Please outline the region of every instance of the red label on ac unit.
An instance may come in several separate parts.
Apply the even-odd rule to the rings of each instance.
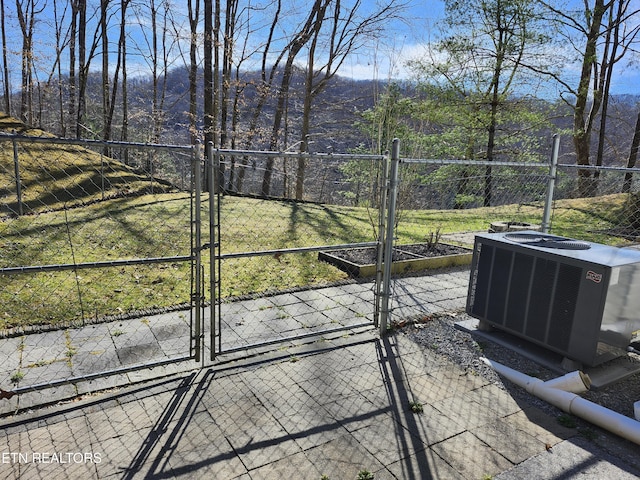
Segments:
[[[586,279],[589,280],[593,281],[595,283],[601,283],[603,275],[599,273],[597,273],[593,271],[588,271],[586,274]]]

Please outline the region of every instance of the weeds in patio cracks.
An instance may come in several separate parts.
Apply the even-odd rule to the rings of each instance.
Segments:
[[[65,356],[66,354],[67,359],[67,363],[70,367],[72,366],[71,362],[73,357],[77,354],[77,347],[73,346],[72,344],[72,340],[69,334],[69,330],[65,330],[65,342],[67,350]]]
[[[358,473],[357,480],[374,480],[374,476],[373,473],[372,473],[367,470],[362,470]]]
[[[374,474],[365,469],[359,471],[357,475],[356,480],[374,480]],[[323,474],[320,478],[320,480],[331,480],[329,476],[325,474]]]
[[[409,407],[412,412],[418,414],[423,413],[423,404],[419,402],[415,401],[410,401],[409,403]]]
[[[20,370],[18,370],[12,374],[10,378],[11,382],[16,384],[21,380],[24,378],[25,374]]]
[[[576,428],[577,426],[577,421],[575,417],[571,415],[565,414],[561,414],[557,419],[558,423],[563,426],[569,428]]]

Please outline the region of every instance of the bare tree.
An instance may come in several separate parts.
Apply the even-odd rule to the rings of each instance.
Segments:
[[[20,28],[22,34],[21,89],[21,97],[20,116],[22,120],[29,124],[33,123],[33,65],[35,53],[33,49],[33,42],[34,30],[36,22],[36,16],[44,10],[46,3],[42,4],[35,0],[16,0],[15,4]]]
[[[316,18],[308,53],[300,142],[300,152],[307,152],[311,129],[311,113],[313,102],[339,70],[347,57],[366,43],[379,37],[383,26],[393,18],[401,15],[405,5],[396,0],[390,0],[383,4],[379,4],[375,10],[361,16],[364,5],[363,0],[357,0],[352,4],[345,5],[341,0],[334,0],[327,15],[323,18]],[[303,199],[306,161],[302,156],[297,162],[295,198],[299,200]],[[320,56],[325,60],[318,64],[316,56]],[[327,30],[323,38],[322,33],[325,26]]]
[[[639,150],[640,148],[640,110],[636,120],[634,132],[629,155],[626,163],[627,168],[634,168],[636,164]],[[630,193],[631,191],[633,175],[631,172],[625,174],[622,190],[623,193]]]
[[[110,0],[100,0],[100,32],[102,51],[102,140],[110,140],[111,130],[111,105],[109,69],[109,50],[108,27],[108,9]],[[115,77],[114,79],[114,91],[117,84]],[[114,75],[117,75],[117,70]]]
[[[127,61],[127,33],[125,27],[127,23],[128,9],[130,0],[121,0],[120,8],[121,12],[120,21],[120,33],[118,47],[118,57],[120,60],[122,75],[122,86],[121,90],[122,94],[122,124],[120,138],[123,141],[128,141],[128,101],[129,103],[128,94]],[[125,149],[125,163],[129,163],[126,157],[129,155]],[[114,104],[115,102],[115,93],[114,95]]]
[[[243,64],[250,57],[248,43],[251,33],[251,9],[246,7],[239,11],[239,2],[235,0],[228,0],[225,18],[224,41],[224,51],[222,64],[220,126],[220,143],[223,148],[237,149],[237,134],[241,118],[241,106],[243,101],[242,96],[247,85],[247,81],[243,79]],[[236,157],[232,156],[228,176],[227,190],[232,190],[236,187],[240,192],[242,183],[241,175],[244,175],[244,165],[237,171],[236,166]],[[231,117],[229,132],[229,116]],[[236,53],[236,46],[240,47]],[[242,42],[240,35],[243,35]]]
[[[597,82],[600,78],[594,74],[594,95],[590,111],[587,110],[591,82],[597,57],[597,42],[600,37],[602,20],[607,10],[612,6],[610,2],[605,4],[605,0],[595,0],[595,5],[591,13],[587,12],[587,25],[583,31],[586,39],[578,88],[575,92],[575,102],[573,136],[573,141],[578,165],[590,165],[590,140],[596,116],[601,104],[602,96],[602,91]],[[592,188],[589,179],[591,175],[589,170],[579,170],[580,181],[579,190],[579,196],[587,196],[591,194]]]
[[[151,105],[150,120],[146,125],[150,128],[145,134],[145,139],[154,143],[159,142],[161,133],[164,127],[165,115],[165,104],[167,88],[167,77],[171,62],[170,56],[176,43],[176,38],[171,39],[171,28],[173,21],[171,14],[171,6],[169,0],[147,0],[149,1],[132,4],[140,28],[136,35],[132,36],[132,47],[146,63],[151,74]]]
[[[572,136],[577,165],[591,166],[591,147],[593,131],[597,124],[598,115],[607,115],[608,98],[613,69],[629,50],[638,33],[637,27],[628,27],[629,21],[640,12],[636,9],[631,11],[631,0],[584,0],[584,11],[579,12],[567,10],[564,5],[545,3],[559,27],[561,38],[564,43],[573,47],[579,56],[580,72],[577,87],[572,86],[568,81],[558,76],[553,76],[565,91],[561,95],[566,104],[573,109],[573,129]],[[577,195],[585,198],[596,193],[595,183],[590,170],[580,169],[578,173],[579,178]],[[603,149],[606,123],[606,118],[600,124],[600,139]],[[595,161],[602,163],[602,151],[599,151]]]
[[[630,10],[630,0],[618,1],[609,11],[609,19],[604,41],[604,47],[601,64],[599,85],[602,85],[602,102],[595,164],[599,166],[603,165],[604,147],[606,142],[607,120],[608,121],[610,92],[613,74],[616,63],[623,59],[635,41],[640,31],[640,24],[630,21],[638,15],[640,10]],[[594,172],[595,184],[596,189],[600,171]]]
[[[56,44],[55,49],[56,53],[47,84],[49,91],[55,74],[57,77],[57,89],[58,117],[57,121],[58,125],[58,130],[62,136],[66,136],[66,120],[64,98],[65,98],[64,89],[64,75],[62,71],[62,54],[68,45],[69,40],[68,29],[68,25],[64,25],[67,16],[68,4],[64,4],[60,8],[58,0],[53,0],[53,15]]]
[[[8,64],[8,53],[6,35],[6,30],[5,11],[4,0],[0,0],[0,26],[2,41],[2,60],[3,64],[4,102],[5,113],[11,115],[10,80],[10,74]]]
[[[282,0],[275,0],[275,5],[272,17],[265,40],[262,45],[260,80],[256,87],[257,93],[257,98],[254,102],[254,107],[248,127],[245,143],[246,146],[250,146],[258,133],[257,128],[260,116],[270,94],[272,85],[281,61],[287,51],[283,49],[277,56],[269,68],[269,61],[272,51],[276,29],[279,23],[282,9]],[[246,168],[248,163],[247,158],[243,158],[237,177],[236,187],[236,191],[241,192]]]
[[[126,59],[127,17],[130,0],[120,0],[119,30],[116,53],[116,63],[113,71],[113,75],[111,79],[110,62],[110,44],[108,32],[109,25],[108,20],[111,15],[110,8],[110,0],[101,0],[100,9],[100,21],[102,53],[102,74],[103,126],[102,138],[106,141],[112,140],[113,134],[113,123],[117,104],[122,105],[126,115],[126,103],[128,102],[126,84],[126,74],[124,70]],[[118,102],[118,91],[122,91],[122,100]],[[123,83],[120,87],[120,74],[123,74]],[[128,120],[124,117],[122,123],[126,126]]]
[[[71,15],[69,41],[69,61],[68,84],[68,113],[73,122],[77,121],[77,106],[76,97],[77,93],[76,62],[76,49],[78,34],[79,1],[75,0],[70,1],[71,7]],[[74,126],[74,130],[77,136],[77,128]]]
[[[70,0],[72,11],[69,40],[69,113],[75,125],[75,138],[82,138],[88,129],[85,123],[87,119],[87,94],[90,65],[100,45],[101,22],[98,21],[93,32],[93,36],[90,42],[88,41],[87,28],[89,24],[89,20],[93,20],[95,13],[89,16],[87,0]]]
[[[316,24],[323,19],[326,11],[329,5],[332,0],[315,0],[310,12],[302,26],[294,36],[292,40],[287,47],[287,58],[284,68],[280,85],[278,91],[271,136],[270,139],[269,148],[272,152],[277,150],[280,138],[283,118],[285,111],[291,80],[294,72],[294,63],[299,53],[312,37]],[[265,172],[263,176],[261,193],[266,196],[270,196],[271,181],[275,160],[273,157],[269,157],[266,162]]]
[[[198,141],[197,128],[197,80],[198,64],[197,60],[198,38],[198,26],[200,14],[200,0],[188,0],[188,12],[190,31],[189,68],[189,127],[191,142],[193,145]]]
[[[204,114],[204,140],[206,144],[214,143],[215,139],[215,120],[216,118],[214,92],[214,39],[213,0],[204,0],[204,39],[203,44],[204,52],[203,56],[204,70],[203,74],[204,80],[203,94]]]
[[[93,51],[97,48],[97,39],[93,42],[93,46],[88,53],[87,48],[87,38],[86,34],[87,20],[87,0],[72,0],[72,6],[75,13],[74,18],[77,30],[78,58],[78,75],[77,84],[75,81],[71,90],[77,93],[77,105],[75,113],[75,123],[76,137],[80,139],[83,135],[86,112],[86,93],[89,74],[90,59]],[[75,54],[70,60],[70,62],[75,60]]]

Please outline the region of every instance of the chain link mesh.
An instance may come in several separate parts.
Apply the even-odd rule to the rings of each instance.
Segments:
[[[6,359],[0,370],[0,390],[58,379],[88,376],[150,361],[180,359],[191,353],[194,225],[194,149],[188,147],[82,142],[8,136],[0,138],[0,309],[1,351]],[[207,225],[202,226],[202,261],[206,299],[215,299],[215,351],[226,352],[307,336],[338,336],[375,320],[376,297],[375,268],[386,184],[383,156],[325,155],[214,151],[216,169],[211,203],[206,192],[201,198],[203,223],[212,215],[214,239],[209,243]],[[585,174],[572,166],[559,165],[553,202],[548,202],[549,167],[546,163],[422,161],[402,160],[395,225],[396,254],[419,256],[409,245],[433,246],[448,244],[470,248],[475,231],[549,228],[551,233],[616,245],[637,241],[640,226],[640,196],[631,169],[602,169]],[[464,308],[469,269],[463,261],[461,266],[438,266],[436,282],[433,270],[394,269],[391,307],[396,321],[442,314],[454,314]],[[213,252],[215,283],[208,268]],[[549,224],[545,226],[545,206],[551,207]],[[209,173],[203,169],[205,191]]]
[[[3,353],[16,359],[12,364],[3,363],[0,388],[7,390],[20,385],[33,385],[123,368],[149,359],[160,360],[189,355],[189,312],[169,315],[165,312],[188,308],[190,304],[191,212],[191,178],[192,150],[188,148],[149,148],[127,144],[103,144],[95,142],[72,142],[48,138],[2,137],[0,159],[0,331],[3,337]],[[138,355],[145,348],[150,355]]]
[[[219,206],[220,258],[220,351],[228,351],[279,339],[309,336],[373,322],[374,306],[374,285],[371,278],[354,280],[344,268],[337,268],[335,257],[348,246],[367,244],[374,255],[371,263],[375,263],[375,243],[378,239],[382,157],[373,156],[295,155],[280,157],[258,152],[236,153],[228,152],[219,159],[221,165]]]
[[[640,234],[640,196],[633,180],[634,170],[622,168],[596,169],[580,171],[574,166],[560,165],[554,183],[554,198],[547,200],[550,178],[548,165],[544,163],[486,163],[454,161],[401,161],[399,174],[398,207],[396,212],[395,251],[400,261],[404,252],[425,254],[431,248],[444,254],[456,254],[444,249],[444,243],[472,248],[476,232],[528,230],[541,231],[545,229],[552,234],[613,245],[626,245],[637,241]],[[461,259],[461,268],[451,264],[447,276],[438,276],[437,285],[424,279],[431,272],[421,271],[408,278],[410,265],[396,273],[392,285],[393,321],[418,320],[445,313],[454,314],[464,310],[468,280],[468,268],[465,264],[471,261],[470,250],[466,261]],[[548,225],[545,225],[545,205],[549,208]],[[423,248],[409,249],[419,243]]]
[[[611,168],[599,170],[578,169],[574,166],[564,166],[559,167],[553,204],[552,233],[612,245],[623,245],[637,242],[640,237],[640,193],[636,179],[639,172],[635,169],[619,168]]]

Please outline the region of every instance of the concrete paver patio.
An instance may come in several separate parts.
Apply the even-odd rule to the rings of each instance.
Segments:
[[[508,390],[464,370],[434,350],[415,344],[402,330],[380,339],[374,329],[358,330],[349,336],[339,335],[315,343],[189,371],[176,372],[167,377],[154,379],[148,374],[140,373],[143,383],[0,419],[0,476],[10,479],[79,479],[190,478],[258,480],[263,479],[355,479],[363,469],[373,473],[375,479],[499,479],[538,478],[625,479],[638,478],[638,467],[608,453],[601,442],[590,442],[534,406],[514,400]],[[403,291],[397,303],[408,315],[440,310],[452,304],[452,295],[464,294],[465,272],[443,272],[442,278],[431,278],[435,294],[439,292],[442,304],[428,302],[419,288],[411,288],[415,278],[395,286]],[[638,447],[607,435],[602,440],[632,451]],[[411,401],[422,404],[422,413],[412,411]],[[135,344],[123,343],[120,348],[135,348]],[[32,395],[52,395],[47,389]]]

